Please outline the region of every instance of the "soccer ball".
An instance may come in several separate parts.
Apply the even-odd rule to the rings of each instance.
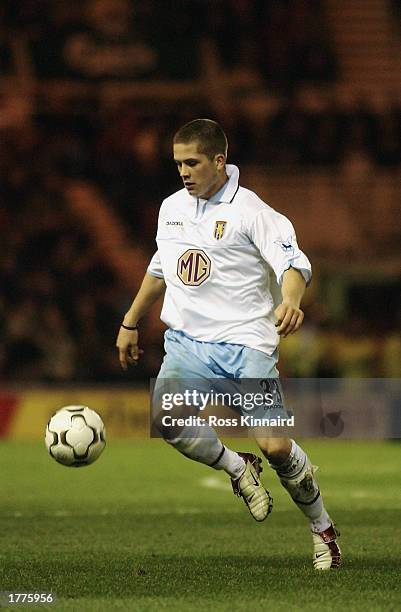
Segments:
[[[93,410],[85,406],[72,405],[61,408],[53,415],[47,424],[45,438],[45,444],[51,456],[58,462],[66,466],[79,467],[91,464],[101,455],[106,443],[106,435],[104,423],[98,414]]]

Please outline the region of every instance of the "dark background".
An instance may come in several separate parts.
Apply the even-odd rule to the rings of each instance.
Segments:
[[[78,3],[55,0],[5,0],[0,5],[0,285],[0,379],[9,382],[59,383],[140,381],[156,374],[163,354],[158,305],[141,325],[141,343],[145,350],[140,365],[128,374],[121,373],[114,344],[119,324],[137,289],[155,247],[154,238],[161,199],[181,186],[171,156],[171,139],[176,129],[186,121],[203,116],[219,120],[229,137],[229,161],[240,165],[243,184],[258,192],[268,203],[294,220],[300,245],[310,257],[316,275],[304,302],[306,317],[302,330],[281,344],[281,373],[288,376],[401,376],[401,240],[399,187],[401,175],[401,32],[399,2],[348,3],[332,0],[284,0],[280,2],[241,0],[88,0]]]

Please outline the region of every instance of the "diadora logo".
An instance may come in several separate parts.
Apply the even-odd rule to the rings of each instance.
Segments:
[[[214,232],[214,236],[216,240],[220,240],[223,236],[227,221],[216,221],[215,226]]]
[[[166,226],[183,226],[183,222],[181,221],[166,221]]]
[[[204,251],[196,249],[189,249],[178,259],[177,268],[177,273],[179,278],[185,285],[196,286],[200,285],[210,276],[211,266],[211,261]]]

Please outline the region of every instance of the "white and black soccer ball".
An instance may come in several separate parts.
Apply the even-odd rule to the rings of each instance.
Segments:
[[[106,433],[104,424],[100,416],[93,410],[85,406],[72,405],[63,407],[54,414],[49,421],[46,428],[45,443],[50,454],[57,462],[70,467],[79,467],[88,465],[96,461],[104,449],[106,442]]]

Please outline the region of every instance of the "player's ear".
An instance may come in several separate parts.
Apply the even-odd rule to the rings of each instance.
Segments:
[[[215,157],[215,161],[217,170],[221,170],[224,169],[226,161],[226,156],[223,154],[217,154]]]

